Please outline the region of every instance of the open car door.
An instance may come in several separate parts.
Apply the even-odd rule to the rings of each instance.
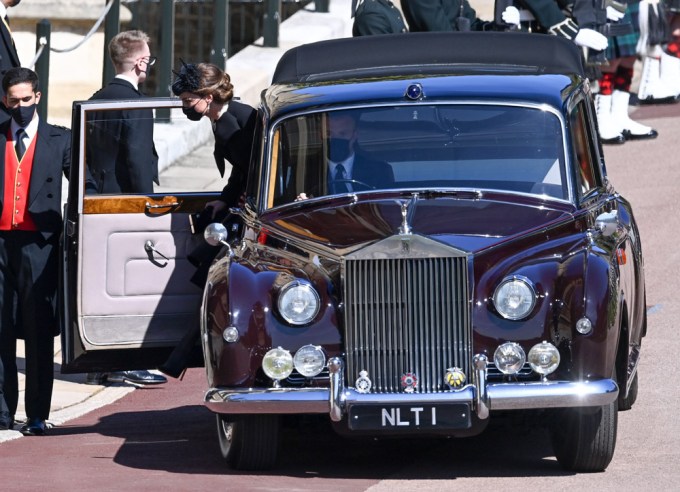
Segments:
[[[63,294],[60,304],[62,315],[63,373],[153,368],[163,363],[173,348],[187,331],[197,328],[202,290],[190,280],[196,269],[188,260],[188,255],[203,242],[202,236],[192,234],[189,215],[202,210],[206,202],[217,198],[217,191],[195,193],[181,188],[186,182],[164,183],[160,172],[160,185],[154,185],[154,192],[146,194],[120,193],[116,194],[88,193],[86,187],[89,146],[101,145],[94,136],[102,120],[117,115],[122,110],[154,112],[154,142],[159,155],[167,155],[177,148],[183,125],[193,125],[194,132],[199,124],[188,121],[181,112],[181,100],[156,98],[136,101],[91,101],[74,103],[72,129],[72,162],[68,196],[64,217]],[[121,140],[118,145],[129,143]]]

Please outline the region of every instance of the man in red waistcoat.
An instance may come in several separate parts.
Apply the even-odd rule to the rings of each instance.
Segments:
[[[25,342],[25,364],[26,368],[25,407],[28,419],[20,430],[24,435],[44,435],[49,415],[53,384],[53,361],[54,337],[59,334],[59,325],[56,313],[59,237],[62,227],[61,206],[62,173],[68,177],[71,135],[68,129],[51,125],[40,119],[35,108],[40,98],[38,77],[32,70],[25,68],[11,68],[1,80],[5,95],[1,99],[12,119],[0,124],[0,430],[13,428],[19,393],[16,359],[16,339],[23,338]]]

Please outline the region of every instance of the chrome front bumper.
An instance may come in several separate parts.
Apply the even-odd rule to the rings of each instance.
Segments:
[[[211,388],[205,395],[205,404],[213,412],[223,414],[329,414],[332,421],[340,421],[350,405],[375,405],[461,403],[471,404],[479,419],[487,419],[491,410],[509,410],[601,406],[613,402],[618,396],[618,385],[611,379],[581,382],[558,381],[486,384],[486,356],[477,354],[474,358],[475,370],[473,383],[460,389],[439,393],[365,394],[344,386],[344,364],[341,358],[334,358],[329,361],[330,379],[330,388],[282,388],[250,389]]]

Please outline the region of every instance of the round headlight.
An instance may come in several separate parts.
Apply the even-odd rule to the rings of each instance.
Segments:
[[[522,319],[530,314],[535,304],[536,298],[535,291],[530,281],[524,277],[519,276],[515,276],[506,279],[499,285],[494,294],[493,302],[496,309],[505,319],[516,320]]]
[[[560,361],[560,355],[558,350],[555,346],[548,342],[545,341],[541,343],[533,346],[530,350],[528,356],[528,361],[532,369],[537,373],[543,375],[547,375],[553,373],[559,365]]]
[[[497,347],[494,354],[494,362],[496,366],[502,373],[510,375],[518,373],[522,368],[526,360],[526,356],[524,351],[520,345],[514,342],[507,342]]]
[[[318,294],[310,284],[298,281],[294,281],[282,287],[278,300],[278,308],[281,315],[288,323],[295,325],[301,325],[309,323],[319,313],[320,299]]]
[[[306,377],[313,377],[319,374],[325,366],[326,358],[320,346],[305,345],[297,351],[293,359],[295,369],[302,375]]]
[[[263,370],[268,377],[275,380],[282,380],[288,377],[293,372],[293,358],[289,351],[285,350],[280,347],[278,347],[268,351],[263,358],[262,365]]]

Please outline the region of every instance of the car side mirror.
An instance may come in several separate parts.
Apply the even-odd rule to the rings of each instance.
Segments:
[[[217,246],[221,244],[228,246],[227,240],[228,234],[226,227],[220,223],[211,223],[204,229],[204,238],[206,242],[212,246]]]

